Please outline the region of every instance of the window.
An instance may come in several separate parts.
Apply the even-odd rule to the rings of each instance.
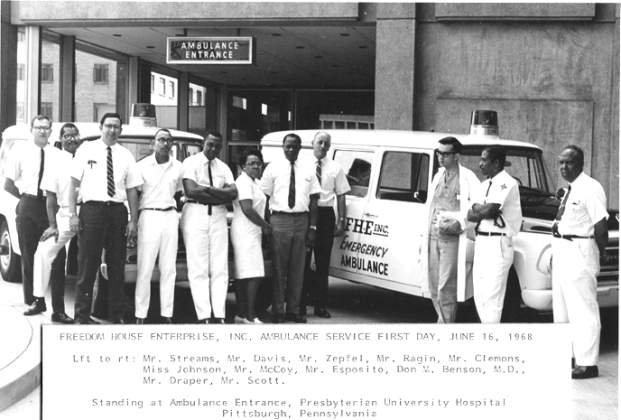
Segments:
[[[164,78],[160,78],[160,89],[159,93],[161,96],[165,96],[166,88],[166,82]]]
[[[52,118],[53,112],[53,103],[51,102],[41,102],[40,110],[40,114]]]
[[[17,80],[20,81],[24,81],[25,79],[25,64],[18,64],[17,73]]]
[[[41,65],[41,82],[50,83],[54,82],[53,73],[53,64],[46,63]]]
[[[155,85],[154,76],[155,75],[151,74],[151,93],[154,93],[155,91]]]
[[[196,104],[197,106],[201,106],[202,104],[202,92],[199,90],[197,90],[196,93]]]
[[[172,99],[176,98],[175,97],[175,83],[172,81],[170,81],[169,84],[169,97]]]
[[[107,84],[108,82],[108,64],[94,64],[93,73],[93,79],[94,83],[100,83]]]
[[[371,170],[373,161],[374,153],[369,151],[335,150],[334,160],[341,165],[346,175],[351,188],[347,195],[362,197],[367,196],[371,174]]]
[[[16,113],[16,118],[17,122],[25,122],[25,106],[23,102],[17,102]]]
[[[387,152],[384,156],[377,195],[377,199],[387,200],[422,203],[426,202],[427,198],[430,164],[430,155],[420,153],[398,152]]]

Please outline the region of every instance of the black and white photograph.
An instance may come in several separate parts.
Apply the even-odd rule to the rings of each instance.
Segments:
[[[314,2],[1,0],[0,134],[0,417],[5,420],[142,418],[387,419],[522,419],[613,420],[618,418],[620,5],[616,3]]]

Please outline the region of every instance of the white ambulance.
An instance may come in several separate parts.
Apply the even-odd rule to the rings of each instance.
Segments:
[[[496,121],[496,113],[492,111],[475,111],[470,135],[426,132],[368,130],[325,130],[333,137],[329,156],[342,165],[352,188],[347,197],[347,218],[345,235],[335,239],[330,268],[331,277],[423,297],[430,297],[428,285],[428,261],[431,181],[439,166],[435,153],[440,139],[449,136],[455,137],[464,145],[459,162],[481,177],[478,165],[483,148],[493,145],[503,145],[507,155],[506,171],[518,181],[523,215],[522,227],[514,242],[515,258],[509,276],[504,319],[508,320],[521,313],[520,309],[526,307],[541,311],[550,311],[552,307],[552,284],[550,271],[551,249],[551,226],[560,203],[556,196],[539,147],[525,142],[499,139],[497,125],[480,125],[479,119]],[[612,211],[609,220],[610,237],[607,252],[611,257],[603,266],[598,281],[598,300],[601,307],[618,306],[618,211]],[[262,140],[262,150],[266,164],[283,155],[282,144],[286,131],[267,134]],[[472,281],[466,265],[458,278],[458,300],[462,302],[472,297]],[[312,155],[311,142],[318,129],[293,131],[302,138],[303,147],[300,158]],[[473,253],[469,253],[466,264],[471,266]]]

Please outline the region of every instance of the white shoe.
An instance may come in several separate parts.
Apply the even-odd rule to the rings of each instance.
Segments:
[[[252,324],[256,325],[263,324],[258,318],[255,318],[255,319],[251,321],[247,319],[244,319],[243,322],[245,324]]]
[[[238,316],[236,314],[234,321],[235,324],[241,324],[246,322],[246,319]]]

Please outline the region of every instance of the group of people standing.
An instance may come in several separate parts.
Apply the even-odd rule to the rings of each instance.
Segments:
[[[506,154],[502,146],[491,146],[482,150],[479,166],[484,181],[480,182],[473,172],[458,163],[463,146],[454,136],[440,139],[436,153],[441,167],[432,182],[429,275],[430,294],[440,323],[452,323],[456,320],[458,284],[466,285],[467,259],[472,261],[473,292],[476,309],[482,323],[498,323],[501,319],[509,272],[514,260],[513,238],[520,232],[522,217],[518,182],[505,171]],[[561,176],[569,183],[552,226],[553,308],[555,323],[571,323],[572,349],[572,379],[584,379],[598,376],[599,337],[601,328],[597,298],[597,278],[600,268],[600,258],[607,261],[606,246],[608,239],[606,198],[601,184],[584,173],[584,152],[578,146],[568,145],[558,158]]]

